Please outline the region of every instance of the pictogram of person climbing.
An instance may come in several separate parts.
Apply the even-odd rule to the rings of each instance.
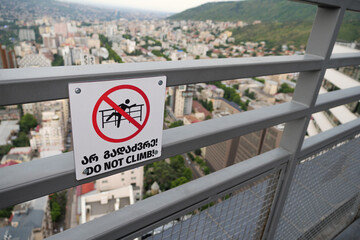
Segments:
[[[119,112],[118,112],[114,110],[111,115],[110,114],[106,120],[107,123],[113,116],[117,117],[117,121],[116,125],[118,129],[120,127],[120,123],[122,119],[121,120],[122,116]],[[128,99],[126,99],[124,104],[123,102],[122,104],[118,105],[122,110],[126,111],[126,109],[129,109],[129,114],[131,108],[136,106],[136,104],[134,104],[130,106],[128,105],[130,102],[130,100]]]

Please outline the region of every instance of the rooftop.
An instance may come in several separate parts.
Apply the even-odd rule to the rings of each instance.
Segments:
[[[4,236],[7,231],[13,237],[10,239],[29,239],[32,235],[33,229],[41,228],[43,224],[43,220],[45,215],[48,201],[48,196],[43,196],[45,197],[38,198],[25,203],[15,206],[14,210],[15,214],[14,214],[11,222],[12,226],[8,226],[0,229],[0,236]],[[24,213],[20,213],[20,208],[22,204],[26,209],[27,210],[22,212]]]

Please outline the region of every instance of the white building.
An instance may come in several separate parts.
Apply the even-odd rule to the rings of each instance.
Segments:
[[[28,55],[25,55],[19,62],[19,66],[20,68],[29,67],[51,67],[51,61],[43,55],[41,54],[32,54]]]
[[[117,210],[124,207],[134,204],[134,199],[133,188],[130,184],[130,186],[124,187],[114,190],[104,192],[96,193],[90,192],[82,196],[81,197],[81,219],[80,223],[82,224]]]
[[[313,114],[308,126],[307,133],[310,137],[319,133],[330,129],[337,125],[346,123],[356,119],[358,117],[345,106],[344,105],[333,108],[332,108],[327,111],[315,113]],[[360,86],[359,82],[346,75],[345,74],[333,69],[327,69],[326,74],[325,72],[323,87],[321,87],[319,93],[324,94],[331,90],[344,89],[353,87]],[[333,53],[358,53],[360,50],[353,49],[348,47],[335,44],[334,48]]]
[[[9,137],[12,132],[18,132],[20,128],[18,124],[18,120],[9,120],[7,121],[1,121],[0,124],[0,145],[5,145],[11,143],[10,139]]]
[[[206,56],[206,54],[209,49],[207,45],[203,44],[188,44],[187,47],[187,52],[191,53],[195,55],[204,56]]]
[[[42,112],[42,127],[39,129],[34,130],[36,131],[31,131],[31,135],[30,144],[33,149],[37,149],[39,152],[43,148],[51,147],[52,150],[60,150],[60,151],[64,150],[64,137],[62,128],[59,116],[53,111],[51,112]]]
[[[270,80],[266,80],[265,82],[265,86],[264,86],[263,90],[265,93],[273,95],[277,93],[278,83],[274,81]]]
[[[114,190],[123,187],[129,186],[133,186],[134,197],[137,201],[138,200],[142,199],[143,185],[143,178],[144,172],[143,167],[140,167],[127,171],[97,180],[96,182],[96,186],[97,190],[101,192],[105,191]]]
[[[171,99],[170,106],[172,106],[172,109],[174,113],[175,117],[181,117],[185,115],[191,114],[192,110],[192,102],[194,94],[194,85],[181,85],[173,88],[169,88],[169,94],[171,95]]]
[[[49,112],[54,111],[59,117],[62,130],[64,136],[67,134],[69,126],[69,103],[68,99],[64,99],[62,100],[58,100],[42,102],[32,103],[23,104],[22,107],[25,115],[26,114],[28,113],[32,115],[37,119],[38,123],[41,123],[42,119],[42,112]]]
[[[19,32],[19,40],[22,41],[34,41],[35,39],[35,33],[33,29],[20,29]]]

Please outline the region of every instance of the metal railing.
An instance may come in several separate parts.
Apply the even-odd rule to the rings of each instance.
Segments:
[[[163,131],[162,157],[78,181],[75,177],[74,161],[72,152],[0,169],[0,208],[19,203],[143,165],[269,127],[282,123],[286,123],[280,147],[271,151],[211,174],[79,226],[53,236],[54,239],[115,239],[119,238],[132,239],[151,233],[153,239],[172,238],[223,238],[241,238],[272,239],[279,234],[288,204],[287,200],[292,193],[292,184],[298,179],[297,168],[303,159],[328,149],[360,132],[360,118],[305,140],[304,138],[311,114],[360,99],[360,87],[335,91],[320,95],[318,94],[326,69],[360,64],[360,54],[331,54],[344,14],[346,10],[360,11],[360,1],[311,0],[303,1],[319,5],[305,56],[287,56],[166,62],[84,66],[0,70],[0,104],[5,105],[68,98],[68,82],[103,81],[137,77],[167,75],[168,86],[295,72],[301,73],[291,102],[180,127]],[[219,214],[220,209],[238,206],[238,216],[243,214],[242,203],[249,207],[258,197],[263,201],[250,223],[238,222],[245,229],[231,229],[232,224],[226,221],[230,215]],[[312,236],[311,228],[300,232],[301,237]],[[347,199],[351,206],[357,206],[358,199]],[[214,232],[205,228],[206,223],[214,224]],[[190,224],[189,219],[197,223],[198,228],[192,228]]]

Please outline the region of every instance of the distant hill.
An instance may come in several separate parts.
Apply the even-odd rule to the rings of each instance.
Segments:
[[[249,25],[243,28],[238,28],[232,30],[237,43],[244,41],[267,41],[269,45],[292,44],[296,46],[305,45],[312,27],[316,12],[316,6],[285,0],[247,0],[245,1],[219,2],[208,3],[182,12],[171,16],[169,19],[174,20],[199,20],[203,21],[207,20],[222,21],[237,21],[241,20],[250,23],[256,20],[261,20],[263,24]],[[351,12],[347,12],[337,40],[348,41],[360,41],[360,14]]]
[[[256,20],[260,20],[266,22],[272,22],[276,21],[280,22],[295,21],[313,21],[316,11],[316,6],[307,4],[294,2],[286,0],[246,0],[244,1],[214,2],[204,4],[200,6],[186,10],[180,13],[170,16],[169,19],[176,20],[209,20],[207,19],[218,21],[236,21],[240,20],[248,22],[252,22]],[[349,20],[356,20],[360,21],[360,14],[350,13],[345,17]]]

